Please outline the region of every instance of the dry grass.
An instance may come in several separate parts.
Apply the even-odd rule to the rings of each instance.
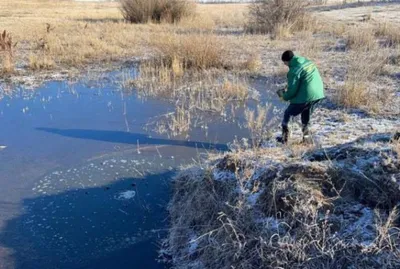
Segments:
[[[198,5],[197,10],[198,15],[204,20],[209,20],[213,21],[216,27],[221,28],[227,28],[232,29],[245,27],[246,17],[248,10],[249,4],[214,4],[212,5]]]
[[[386,44],[386,46],[395,47],[399,46],[400,44],[400,35],[399,26],[392,23],[384,22],[386,23],[381,23],[376,27],[375,32],[378,37],[383,38]]]
[[[326,40],[323,40],[319,38],[315,37],[313,33],[309,31],[303,31],[296,34],[296,45],[295,50],[301,55],[310,59],[314,61],[318,61],[319,60],[323,50]]]
[[[188,70],[182,65],[177,63],[172,65],[166,64],[162,59],[157,61],[151,60],[140,65],[138,74],[133,77],[126,77],[124,84],[124,88],[133,88],[139,92],[139,94],[145,97],[150,96],[157,96],[175,100],[180,98],[184,98],[183,102],[190,102],[190,107],[206,110],[220,111],[224,108],[226,103],[232,101],[243,101],[247,99],[249,94],[249,87],[246,79],[239,75],[231,74],[223,71],[215,72],[192,70]]]
[[[391,189],[397,185],[386,178],[396,174],[399,170],[386,170],[382,171],[381,167],[370,171],[368,180],[357,172],[348,168],[354,160],[360,156],[356,149],[339,147],[329,152],[348,157],[338,163],[332,158],[334,168],[323,162],[300,162],[282,157],[283,150],[266,152],[258,157],[252,152],[233,153],[201,165],[201,169],[190,168],[182,172],[174,182],[174,194],[169,207],[172,227],[166,245],[167,254],[173,254],[175,268],[294,268],[298,269],[323,268],[345,268],[349,263],[356,268],[398,268],[400,249],[398,216],[396,204],[400,199],[400,195]],[[380,158],[384,161],[379,151],[368,153]],[[368,164],[363,169],[370,168]]]
[[[5,30],[0,34],[0,52],[2,55],[2,72],[6,73],[10,73],[14,71],[14,49],[16,45],[17,44],[13,42],[12,36],[10,33]]]
[[[29,68],[33,70],[44,70],[42,69],[48,70],[54,68],[55,64],[54,60],[45,54],[41,55],[34,54],[29,57]]]
[[[196,82],[192,81],[191,83],[187,82],[183,85],[175,84],[175,89],[168,92],[164,90],[162,94],[170,100],[174,100],[175,108],[174,112],[163,115],[157,120],[149,123],[147,127],[159,133],[171,136],[184,136],[188,137],[188,132],[200,122],[204,128],[213,120],[209,118],[210,113],[224,115],[228,104],[240,106],[247,100],[249,93],[249,87],[244,79],[227,77],[220,82],[212,77],[204,77]],[[155,92],[153,94],[159,96],[161,95]]]
[[[153,54],[154,50],[150,37],[157,39],[170,35],[175,37],[177,31],[190,31],[193,38],[198,30],[210,31],[218,27],[226,26],[233,27],[240,27],[243,23],[246,5],[198,5],[198,10],[194,16],[186,17],[175,25],[159,24],[135,25],[124,23],[124,19],[119,9],[119,3],[113,2],[100,3],[90,2],[85,3],[72,1],[15,1],[7,0],[0,3],[1,26],[13,33],[14,41],[20,43],[15,52],[15,61],[19,63],[29,63],[33,55],[40,60],[45,54],[48,59],[53,59],[55,63],[54,68],[62,66],[79,66],[94,62],[106,62]],[[202,40],[203,35],[197,39]],[[58,19],[62,17],[62,22]]]
[[[375,35],[372,28],[368,27],[360,27],[356,26],[351,28],[350,28],[345,35],[345,36],[347,40],[347,46],[349,49],[356,50],[373,50],[377,48],[378,46],[377,39],[376,41]]]
[[[144,98],[151,97],[157,97],[166,99],[176,104],[174,112],[166,115],[162,115],[157,121],[148,123],[148,127],[160,133],[165,133],[172,136],[186,135],[196,122],[204,122],[203,126],[211,119],[208,117],[202,118],[202,113],[206,112],[224,115],[228,104],[236,106],[240,106],[248,99],[250,88],[246,79],[239,74],[234,74],[223,71],[214,70],[210,71],[206,70],[187,69],[182,65],[180,61],[174,60],[172,65],[161,58],[160,60],[143,62],[139,67],[138,74],[127,75],[123,84],[124,88],[136,91],[138,95]]]
[[[370,86],[375,77],[381,73],[385,65],[388,61],[388,53],[384,50],[376,50],[372,52],[356,53],[349,57],[347,74],[343,85],[339,90],[337,97],[338,102],[346,107],[367,108],[374,108],[374,105],[377,104],[377,100],[378,93],[373,91]],[[386,98],[390,98],[389,94]]]
[[[125,20],[126,20],[132,23],[143,23],[154,22],[161,23],[159,22],[174,23],[180,21],[182,18],[191,16],[194,13],[195,5],[194,3],[188,0],[121,0],[121,11]]]
[[[311,30],[317,28],[317,23],[314,17],[305,10],[309,3],[306,1],[296,0],[292,1],[286,0],[283,1],[279,0],[266,0],[259,3],[255,3],[250,6],[250,11],[248,17],[248,22],[247,27],[248,31],[255,33],[269,33],[276,39],[288,37],[294,32],[304,30]]]
[[[261,106],[258,106],[256,111],[252,110],[248,108],[245,111],[246,128],[250,131],[251,136],[251,140],[253,148],[258,148],[263,141],[268,139],[271,135],[272,125],[267,122],[267,119],[270,118],[272,109],[273,108],[271,104],[267,104],[265,107]],[[271,123],[274,120],[270,120]]]
[[[175,61],[179,61],[187,68],[205,69],[214,68],[223,68],[229,63],[228,58],[227,44],[223,39],[211,33],[203,33],[199,34],[167,34],[151,39],[151,44],[160,54],[170,66]]]
[[[262,61],[259,55],[257,54],[253,54],[249,56],[247,60],[243,62],[243,67],[241,67],[245,70],[247,70],[253,73],[256,73],[261,69],[262,65]]]

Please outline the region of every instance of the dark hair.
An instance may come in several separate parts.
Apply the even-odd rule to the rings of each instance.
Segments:
[[[282,55],[281,59],[283,60],[281,61],[288,62],[294,57],[294,55],[293,51],[289,50],[285,51]]]

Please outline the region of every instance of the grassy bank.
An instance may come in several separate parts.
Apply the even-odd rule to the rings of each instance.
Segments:
[[[314,134],[319,140],[321,147],[304,147],[295,143],[283,148],[276,145],[272,140],[267,142],[263,148],[251,149],[236,146],[231,153],[221,156],[211,156],[205,163],[184,169],[175,179],[173,185],[174,194],[169,206],[171,225],[169,236],[165,241],[162,257],[173,257],[172,268],[398,268],[400,255],[399,189],[400,183],[400,157],[398,149],[399,142],[390,140],[400,120],[383,120],[380,126],[372,120],[363,118],[355,114],[350,116],[354,121],[341,127],[343,112],[330,113],[323,109],[318,113],[319,121],[314,127]],[[333,120],[338,123],[334,132],[329,130]],[[380,132],[363,130],[372,125],[374,129],[380,127]],[[302,139],[299,133],[294,136],[294,141]]]

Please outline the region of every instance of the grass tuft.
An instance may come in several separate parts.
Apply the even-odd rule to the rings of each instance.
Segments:
[[[349,57],[346,77],[343,85],[339,90],[337,97],[338,102],[346,107],[361,108],[372,108],[375,106],[378,99],[375,97],[379,96],[379,92],[375,92],[371,89],[370,85],[374,78],[382,72],[385,65],[388,61],[388,55],[386,51],[375,51],[372,53],[368,52],[364,52],[353,54]],[[390,98],[390,95],[386,95],[386,99]]]
[[[392,23],[384,22],[386,23],[381,23],[376,27],[375,32],[376,36],[384,39],[385,43],[386,46],[393,47],[398,47],[400,44],[400,33],[398,25],[396,25]]]
[[[347,48],[354,50],[366,50],[368,51],[376,49],[378,46],[378,44],[373,31],[371,28],[365,27],[360,27],[354,26],[356,27],[351,27],[345,34],[345,36],[347,40]]]
[[[55,63],[52,58],[44,54],[43,55],[39,55],[31,54],[29,58],[29,68],[33,70],[46,70],[53,69],[55,65]]]
[[[183,18],[194,14],[195,7],[194,3],[188,0],[120,0],[121,4],[121,11],[125,20],[126,20],[132,23],[142,23],[155,22],[159,23],[161,22],[174,23],[179,21]]]
[[[178,62],[186,68],[202,69],[217,68],[223,68],[227,65],[228,53],[226,46],[223,39],[211,33],[189,34],[184,35],[175,33],[167,34],[152,39],[151,44],[159,54],[163,57],[165,62],[171,65]]]
[[[0,31],[0,53],[3,54],[2,67],[2,72],[6,73],[10,73],[14,71],[14,49],[17,44],[13,42],[12,36],[11,33],[10,33],[5,30],[1,33]]]

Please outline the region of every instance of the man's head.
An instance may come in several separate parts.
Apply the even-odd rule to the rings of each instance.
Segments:
[[[289,63],[294,56],[294,55],[293,51],[289,50],[288,50],[283,53],[281,58],[285,65],[288,66],[289,66]]]

